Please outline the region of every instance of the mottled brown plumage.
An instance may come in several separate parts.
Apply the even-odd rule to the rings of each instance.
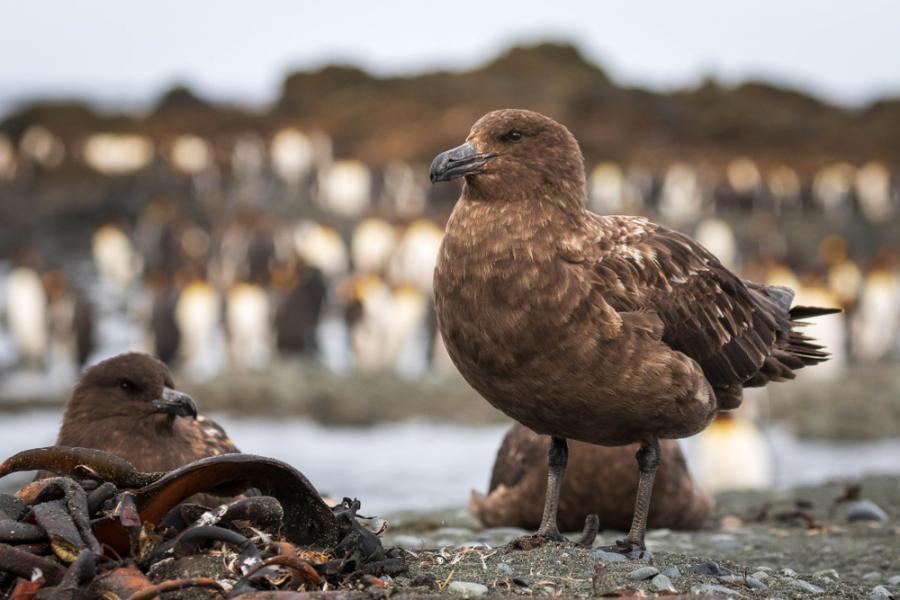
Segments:
[[[632,518],[632,501],[635,496],[639,480],[634,458],[638,445],[606,447],[574,441],[569,446],[570,451],[565,480],[562,485],[559,504],[558,525],[564,531],[579,531],[590,513],[598,514],[600,529],[627,530]],[[535,529],[540,523],[547,482],[548,469],[546,459],[550,440],[516,423],[507,432],[496,457],[487,496],[473,492],[469,504],[471,512],[487,527],[511,526]],[[712,496],[697,486],[691,478],[683,455],[676,440],[662,440],[661,445],[661,459],[647,525],[654,527],[687,530],[699,528],[710,515],[715,504]]]
[[[168,368],[160,361],[146,354],[127,352],[89,367],[81,376],[68,402],[57,441],[58,445],[94,448],[111,452],[127,460],[139,470],[147,472],[168,471],[204,457],[239,451],[221,428],[211,420],[196,415],[196,408],[189,396],[174,391],[174,384]]]
[[[473,127],[464,145],[437,156],[432,166],[432,181],[466,177],[463,192],[448,222],[435,273],[436,315],[450,356],[468,382],[493,405],[532,430],[557,438],[551,455],[551,476],[557,483],[565,466],[565,438],[603,445],[641,444],[645,450],[638,458],[643,480],[629,545],[642,545],[644,514],[659,454],[658,439],[686,437],[702,430],[719,409],[739,406],[743,387],[792,378],[794,370],[827,358],[820,348],[794,329],[796,318],[828,313],[829,309],[789,309],[792,291],[742,281],[694,240],[637,216],[599,216],[586,210],[584,162],[576,140],[566,128],[547,117],[525,110],[501,110],[484,115]],[[559,537],[548,513],[540,532]]]

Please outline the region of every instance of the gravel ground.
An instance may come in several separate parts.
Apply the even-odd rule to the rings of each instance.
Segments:
[[[623,534],[603,531],[591,550],[570,544],[550,544],[531,551],[509,550],[502,545],[526,532],[515,529],[483,529],[463,510],[397,514],[389,518],[392,524],[384,539],[385,545],[399,545],[412,551],[410,574],[388,582],[395,595],[420,594],[448,596],[505,595],[572,596],[712,595],[717,597],[788,598],[889,598],[891,593],[900,598],[900,477],[869,477],[860,481],[832,483],[775,493],[753,492],[721,494],[716,516],[706,529],[698,532],[650,531],[646,543],[653,556],[644,560],[622,560],[601,550]]]

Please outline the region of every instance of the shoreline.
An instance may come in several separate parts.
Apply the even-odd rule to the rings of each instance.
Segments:
[[[419,418],[469,425],[505,424],[509,419],[488,404],[459,376],[407,378],[391,373],[365,375],[338,373],[309,361],[278,360],[265,371],[227,371],[205,381],[191,381],[176,371],[179,388],[194,397],[203,412],[276,417],[305,417],[319,424],[362,427]],[[786,425],[801,438],[846,441],[876,440],[896,437],[900,427],[900,363],[887,362],[877,365],[851,365],[840,379],[815,379],[801,376],[789,386],[775,384],[766,388],[745,390],[745,405],[762,423]],[[57,385],[50,393],[36,394],[33,389],[16,393],[8,383],[0,388],[0,413],[37,409],[62,408],[68,393],[68,385]]]

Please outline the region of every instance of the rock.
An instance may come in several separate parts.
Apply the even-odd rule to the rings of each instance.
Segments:
[[[768,586],[764,582],[751,575],[746,577],[745,582],[750,589],[764,589]]]
[[[880,581],[882,578],[882,573],[878,571],[871,571],[862,575],[862,579],[866,581]]]
[[[662,574],[667,576],[669,579],[674,580],[680,578],[681,574],[677,567],[672,566],[662,571]]]
[[[623,555],[618,553],[605,551],[601,549],[596,549],[591,552],[592,557],[598,560],[603,560],[609,562],[622,562],[626,560],[626,557]]]
[[[723,595],[729,597],[744,597],[742,594],[735,590],[720,585],[708,584],[701,585],[691,588],[691,593],[698,595]]]
[[[693,565],[687,569],[692,573],[703,575],[710,575],[718,577],[722,577],[732,575],[732,572],[728,569],[721,566],[717,563],[710,560],[709,562]]]
[[[891,586],[900,586],[900,575],[894,575],[887,580],[887,584]]]
[[[724,583],[739,584],[745,584],[744,577],[739,575],[728,575],[719,577],[719,581]]]
[[[513,569],[509,565],[505,563],[498,563],[496,566],[497,570],[503,575],[507,577],[512,577],[513,573]]]
[[[873,588],[869,598],[872,600],[893,600],[894,598],[891,592],[883,586],[879,585]]]
[[[639,568],[628,573],[627,577],[632,580],[636,581],[640,581],[652,578],[659,574],[659,570],[654,567],[647,566]]]
[[[755,572],[751,574],[751,577],[761,581],[764,580],[769,577],[768,573],[760,570]]]
[[[639,550],[641,549],[635,549],[628,553],[627,556],[630,560],[639,560],[652,561],[654,556],[651,550],[647,549]]]
[[[824,592],[824,589],[820,587],[805,581],[801,579],[791,579],[790,584],[797,588],[810,593],[816,594],[820,594]]]
[[[855,501],[849,503],[847,507],[847,520],[850,522],[861,522],[865,521],[872,522],[885,522],[889,520],[887,513],[876,504],[869,500],[863,499]]]
[[[454,581],[449,584],[448,589],[451,593],[459,594],[465,598],[478,597],[487,594],[488,590],[487,586],[474,582],[458,581]]]
[[[660,573],[652,578],[651,583],[657,591],[678,593],[674,587],[669,577],[662,573]]]
[[[840,579],[838,572],[834,569],[826,569],[815,572],[812,577],[818,579],[832,580],[836,580]]]
[[[785,568],[781,570],[781,574],[786,577],[793,578],[797,577],[797,572],[790,568]]]

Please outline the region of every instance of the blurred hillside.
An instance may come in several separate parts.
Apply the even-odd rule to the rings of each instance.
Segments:
[[[512,49],[477,70],[459,73],[435,72],[412,77],[378,78],[352,66],[330,66],[317,71],[292,73],[285,78],[279,98],[266,111],[258,112],[212,103],[181,87],[166,92],[147,115],[100,114],[80,101],[30,104],[0,122],[0,131],[16,146],[31,127],[40,125],[66,142],[75,142],[94,132],[142,133],[159,143],[185,131],[223,143],[250,130],[266,136],[287,125],[327,131],[333,140],[335,156],[359,159],[376,168],[395,160],[428,163],[435,153],[459,142],[475,118],[494,108],[527,107],[551,115],[576,131],[589,164],[599,160],[642,161],[651,165],[679,160],[708,160],[717,165],[746,153],[763,162],[786,162],[802,174],[837,160],[859,163],[875,159],[894,164],[900,163],[900,99],[880,101],[861,110],[843,109],[797,91],[751,82],[729,89],[709,80],[697,88],[664,94],[620,87],[599,66],[588,63],[573,46],[548,44]],[[91,173],[63,163],[53,173],[55,180],[68,183],[89,181]]]

